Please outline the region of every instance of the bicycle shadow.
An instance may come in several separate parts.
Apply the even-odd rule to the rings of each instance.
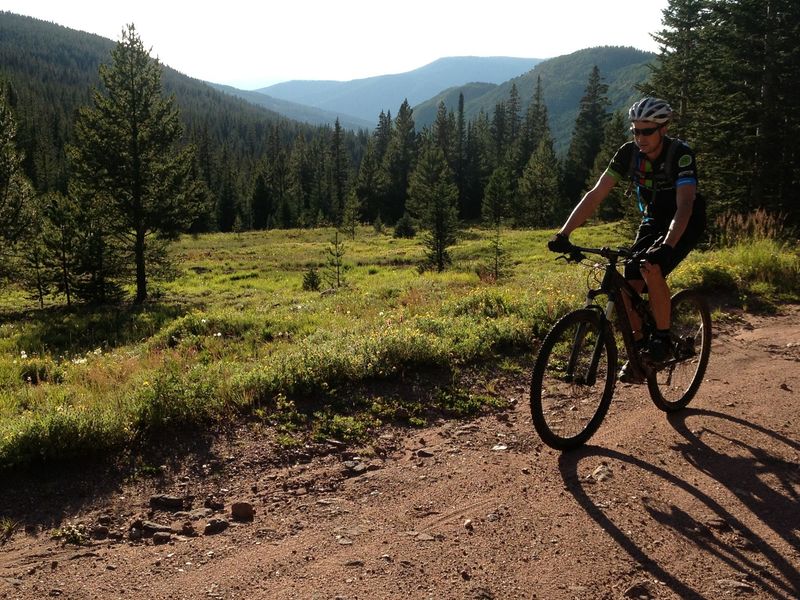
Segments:
[[[783,555],[716,500],[693,485],[663,468],[633,456],[610,449],[593,446],[587,446],[574,452],[561,454],[558,467],[566,487],[589,516],[634,560],[648,573],[683,598],[707,598],[675,573],[671,573],[618,526],[592,498],[586,483],[579,478],[578,467],[582,460],[600,457],[626,464],[656,476],[674,488],[692,497],[715,515],[714,526],[710,526],[707,514],[699,519],[673,503],[646,498],[642,499],[646,514],[660,526],[670,529],[704,552],[730,567],[733,572],[747,573],[748,585],[759,587],[773,598],[800,598],[800,570]],[[685,424],[689,417],[719,418],[728,420],[738,426],[750,427],[794,449],[799,448],[797,443],[777,433],[735,417],[711,411],[688,409],[669,418],[669,422],[686,440],[675,448],[699,470],[733,492],[747,509],[793,547],[799,547],[796,531],[800,530],[800,516],[797,493],[793,487],[800,477],[795,464],[771,455],[762,449],[743,446],[752,452],[750,457],[728,456],[710,449]],[[759,476],[766,474],[779,482],[779,491],[766,484]],[[703,427],[705,433],[712,431],[709,427]]]

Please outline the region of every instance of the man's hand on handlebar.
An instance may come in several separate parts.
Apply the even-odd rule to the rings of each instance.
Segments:
[[[548,241],[547,246],[550,251],[566,254],[572,252],[574,248],[570,242],[568,236],[560,233],[557,233]]]
[[[658,265],[663,268],[672,260],[673,248],[667,244],[657,241],[656,243],[644,252],[641,258],[654,265]]]

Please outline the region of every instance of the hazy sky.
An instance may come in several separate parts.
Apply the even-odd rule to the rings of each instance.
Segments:
[[[118,41],[125,24],[134,23],[144,44],[164,63],[192,77],[251,90],[288,79],[321,79],[344,80],[409,71],[446,56],[509,56],[533,58],[548,58],[599,45],[623,45],[655,52],[659,49],[649,34],[660,30],[662,13],[669,0],[585,0],[457,0],[405,0],[397,3],[378,0],[228,0],[223,2],[162,0],[103,1],[87,0],[0,0],[0,10],[27,15]]]

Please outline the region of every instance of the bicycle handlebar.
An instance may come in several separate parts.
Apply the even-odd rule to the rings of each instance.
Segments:
[[[567,254],[562,254],[562,257],[569,262],[580,262],[586,258],[583,253],[593,254],[601,256],[607,259],[618,259],[616,258],[631,259],[635,257],[629,248],[623,247],[614,248],[608,247],[603,247],[597,248],[572,245],[571,251]]]

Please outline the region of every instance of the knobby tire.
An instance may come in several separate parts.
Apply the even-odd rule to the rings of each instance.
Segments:
[[[597,310],[581,309],[567,314],[557,322],[543,340],[534,366],[531,385],[531,410],[533,423],[544,444],[559,450],[573,449],[585,443],[598,429],[608,410],[614,390],[616,376],[617,350],[614,338],[607,321]]]
[[[672,322],[671,327],[674,359],[667,362],[665,366],[650,373],[647,382],[651,399],[658,408],[666,412],[673,412],[686,407],[696,394],[702,382],[710,358],[712,331],[710,312],[706,301],[702,294],[694,290],[683,290],[672,296]]]

